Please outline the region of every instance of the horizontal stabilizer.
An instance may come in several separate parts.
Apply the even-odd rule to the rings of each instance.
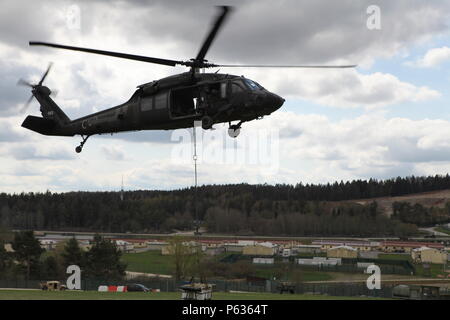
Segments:
[[[52,135],[56,126],[56,122],[54,120],[33,116],[27,116],[27,117],[22,124],[22,127],[26,128],[44,135]]]

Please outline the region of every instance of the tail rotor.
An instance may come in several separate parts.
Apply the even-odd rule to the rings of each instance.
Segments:
[[[19,79],[17,83],[17,85],[22,86],[26,86],[32,88],[32,94],[25,104],[24,105],[20,110],[21,114],[25,113],[29,106],[29,105],[33,99],[34,95],[34,91],[39,89],[42,88],[42,90],[45,90],[45,93],[52,94],[51,90],[46,87],[42,86],[42,84],[47,76],[51,68],[53,63],[49,63],[47,69],[37,84],[33,84],[23,79]]]

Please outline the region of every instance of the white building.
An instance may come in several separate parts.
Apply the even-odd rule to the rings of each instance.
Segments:
[[[274,264],[274,258],[253,258],[253,263],[256,264]]]
[[[129,252],[135,249],[133,244],[123,240],[116,240],[115,242],[118,249],[124,252]]]
[[[314,257],[311,259],[304,259],[298,258],[300,259],[295,259],[295,262],[300,265],[325,266],[332,266],[341,265],[343,261],[339,258],[332,258],[318,257]]]
[[[50,251],[55,249],[58,242],[56,240],[46,239],[41,239],[39,240],[41,248],[46,249],[44,250]]]

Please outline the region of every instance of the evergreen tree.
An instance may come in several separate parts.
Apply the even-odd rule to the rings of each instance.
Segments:
[[[66,268],[70,265],[77,265],[81,268],[83,268],[85,264],[84,258],[85,258],[82,250],[79,246],[78,241],[74,238],[72,238],[67,241],[65,247],[64,245],[64,250],[61,254],[63,261],[64,268]]]
[[[9,271],[11,264],[11,256],[5,249],[4,245],[5,245],[3,241],[0,240],[0,276],[2,276]]]
[[[117,248],[116,244],[104,238],[97,234],[94,237],[93,244],[90,250],[86,254],[86,274],[88,277],[99,278],[106,280],[119,280],[124,277],[125,273],[126,264],[120,261],[122,252]]]
[[[33,231],[23,231],[16,233],[12,245],[14,252],[14,257],[25,271],[26,278],[29,279],[31,275],[38,275],[39,271],[39,261],[41,254],[45,250],[41,248],[39,241],[35,237]]]
[[[46,257],[42,263],[41,267],[40,278],[50,280],[54,280],[59,279],[62,274],[60,267],[58,264],[57,260],[54,255],[50,255]]]

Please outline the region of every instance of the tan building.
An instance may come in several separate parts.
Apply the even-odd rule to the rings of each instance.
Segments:
[[[162,241],[149,241],[148,240],[147,245],[148,250],[157,250],[162,251],[162,249],[168,245],[168,242]]]
[[[316,240],[312,242],[312,245],[317,246],[321,246],[321,249],[325,251],[334,248],[342,246],[348,246],[356,249],[359,251],[366,251],[366,252],[375,250],[379,247],[380,243],[379,242],[359,241],[347,241],[327,240]]]
[[[89,241],[78,241],[79,243],[79,247],[84,251],[89,251],[92,247],[92,243],[91,245]]]
[[[411,252],[411,256],[414,262],[419,263],[423,263],[442,264],[446,263],[448,254],[444,251],[442,251],[432,248],[424,247],[420,247],[422,248],[417,248],[412,250]]]
[[[147,240],[145,239],[127,239],[126,241],[132,244],[133,244],[134,249],[148,248],[147,247]]]
[[[358,250],[352,247],[348,246],[338,246],[327,250],[327,257],[332,258],[357,258],[358,254]]]
[[[198,244],[194,242],[183,242],[183,244],[182,245],[187,247],[189,252],[192,254],[196,253],[198,248],[199,249],[201,250],[201,246]],[[175,253],[175,249],[173,245],[171,244],[167,244],[161,248],[161,254],[164,255],[174,255]]]
[[[276,252],[276,246],[270,243],[260,243],[258,244],[245,246],[242,253],[245,255],[249,255],[268,256],[273,256]]]
[[[442,250],[444,249],[444,245],[443,245],[439,243],[423,242],[403,241],[385,241],[380,244],[380,250],[386,252],[411,253],[413,249],[424,247]]]

